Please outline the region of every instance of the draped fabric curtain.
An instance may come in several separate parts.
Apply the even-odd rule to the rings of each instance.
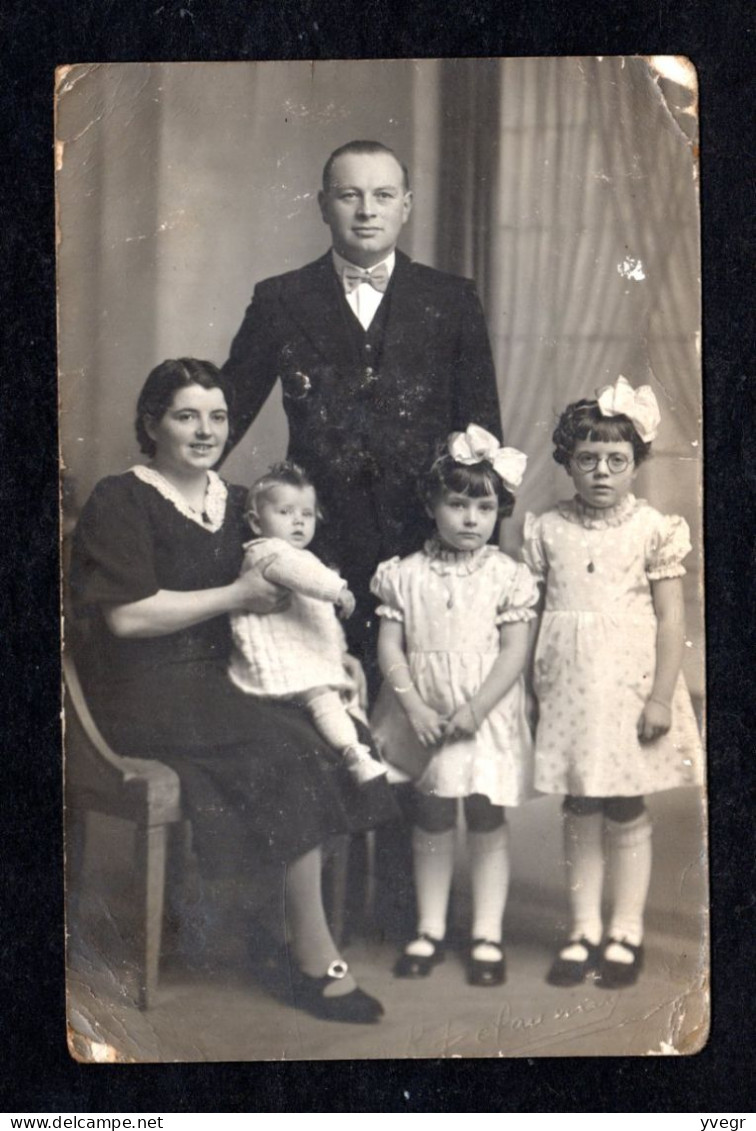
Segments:
[[[435,265],[475,278],[485,306],[501,382],[503,424],[508,438],[527,449],[539,472],[528,477],[535,497],[554,488],[542,473],[549,467],[548,435],[555,412],[565,404],[623,373],[634,383],[652,383],[665,417],[657,451],[681,455],[680,446],[698,439],[700,398],[698,350],[698,229],[693,148],[671,114],[646,62],[638,59],[520,59],[497,61],[461,60],[444,62],[436,72],[439,128],[431,176],[437,184]],[[688,505],[695,514],[695,492]]]

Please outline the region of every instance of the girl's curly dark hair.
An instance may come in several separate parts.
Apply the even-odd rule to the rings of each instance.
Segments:
[[[582,399],[567,406],[560,416],[552,437],[555,448],[553,455],[554,460],[563,466],[568,467],[577,444],[582,441],[603,442],[627,442],[632,445],[635,465],[639,466],[651,454],[651,443],[642,440],[630,419],[623,415],[608,417],[601,415],[597,400]]]
[[[498,520],[507,518],[512,514],[515,503],[515,497],[505,486],[489,462],[485,461],[470,465],[457,463],[446,449],[446,442],[440,446],[439,454],[427,473],[422,478],[419,485],[420,497],[426,506],[432,508],[446,492],[453,492],[477,498],[495,495],[498,502]]]
[[[192,358],[168,359],[150,372],[139,395],[136,412],[135,429],[140,451],[152,458],[156,452],[156,442],[149,436],[146,426],[146,418],[157,424],[172,405],[176,393],[179,389],[196,385],[206,389],[219,388],[223,393],[230,412],[232,406],[230,391],[219,369],[212,362]]]

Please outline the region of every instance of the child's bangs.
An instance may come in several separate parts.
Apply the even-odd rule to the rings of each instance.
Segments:
[[[489,496],[498,497],[497,478],[492,468],[487,465],[462,466],[456,465],[445,478],[445,485],[449,491],[455,492],[477,498]]]
[[[576,440],[610,443],[627,442],[633,442],[634,428],[629,418],[621,417],[603,417],[598,420],[588,420],[580,424],[576,430]]]

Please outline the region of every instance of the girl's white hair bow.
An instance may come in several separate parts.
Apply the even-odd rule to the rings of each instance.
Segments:
[[[513,491],[520,486],[527,463],[527,456],[519,450],[508,447],[500,447],[496,437],[480,426],[471,422],[464,432],[454,432],[449,435],[447,445],[450,456],[458,463],[467,466],[482,462],[488,462],[508,490]]]
[[[660,412],[657,400],[651,387],[647,385],[639,387],[634,390],[624,376],[620,375],[614,385],[607,385],[596,392],[600,413],[606,417],[624,415],[630,419],[643,442],[650,442],[656,437],[660,420]]]

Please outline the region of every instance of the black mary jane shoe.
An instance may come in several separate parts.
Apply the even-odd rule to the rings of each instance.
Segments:
[[[600,988],[609,989],[623,988],[635,984],[643,967],[644,959],[644,949],[642,944],[637,946],[623,939],[610,938],[605,943],[599,963],[597,984]],[[620,946],[632,954],[632,961],[628,963],[614,961],[606,957],[607,950],[614,945]]]
[[[546,980],[548,984],[561,987],[577,985],[581,984],[589,973],[597,968],[599,962],[600,948],[583,937],[569,940],[562,946],[547,975]],[[576,944],[582,946],[586,952],[586,959],[573,959],[563,958],[561,952]]]
[[[340,959],[332,962],[324,976],[315,978],[299,971],[294,989],[294,1002],[296,1006],[321,1019],[356,1024],[372,1024],[377,1022],[385,1012],[380,1002],[357,987],[346,994],[325,996],[324,991],[329,985],[344,978],[348,971],[347,963]]]
[[[503,984],[506,979],[506,961],[501,943],[481,938],[475,938],[472,942],[468,963],[467,978],[468,984],[475,986],[492,987]],[[493,960],[479,959],[474,956],[475,947],[483,945],[496,947],[500,952],[500,958]]]
[[[414,941],[422,940],[430,944],[434,948],[430,955],[420,955],[409,953],[405,950],[399,957],[394,967],[394,976],[400,978],[418,978],[428,976],[434,967],[445,959],[444,940],[436,939],[426,933],[420,933]]]

